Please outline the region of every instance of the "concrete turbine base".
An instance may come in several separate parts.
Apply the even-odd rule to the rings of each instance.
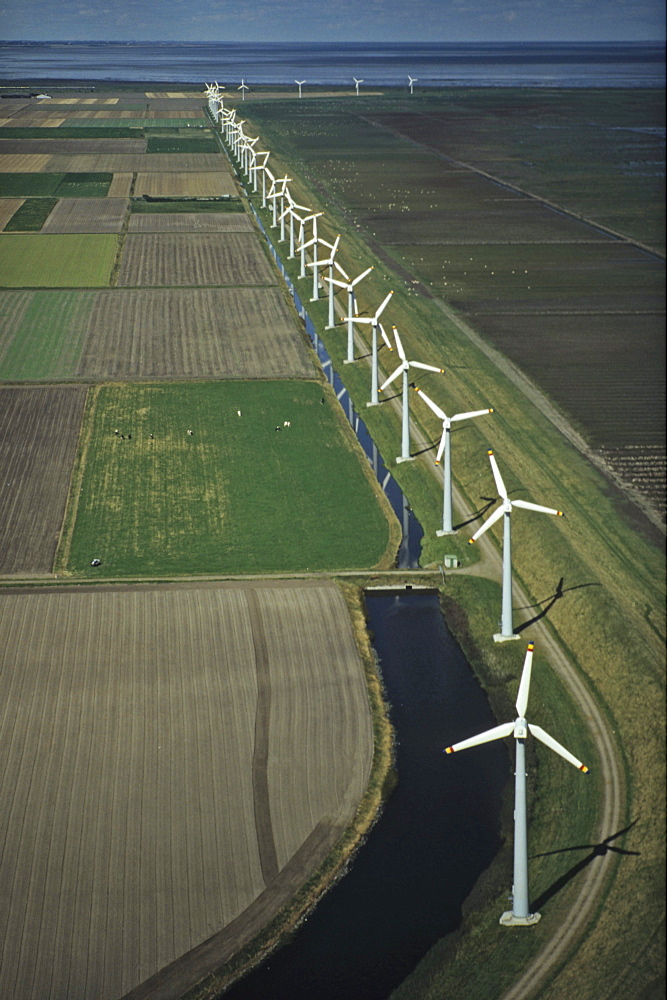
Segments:
[[[436,537],[450,536],[459,534],[455,529],[447,531],[442,529],[436,530]]]
[[[408,456],[410,457],[397,457],[396,460],[396,464],[401,464],[401,463],[414,461],[414,457],[412,456]]]
[[[530,914],[525,917],[516,916],[512,911],[507,911],[502,914],[499,920],[500,925],[505,926],[530,926],[537,923],[541,918],[541,913],[536,913]]]
[[[508,635],[501,633],[496,633],[493,637],[494,642],[504,642],[516,640],[520,638],[519,634]]]

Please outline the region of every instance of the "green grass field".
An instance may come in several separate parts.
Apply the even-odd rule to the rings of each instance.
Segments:
[[[103,172],[77,173],[8,173],[0,173],[0,197],[75,197],[80,198],[105,197],[113,177],[113,173]]]
[[[0,281],[3,287],[95,287],[108,285],[117,250],[118,237],[114,235],[78,234],[50,235],[36,234],[0,234]]]
[[[0,379],[4,381],[24,381],[48,379],[67,379],[75,376],[95,295],[93,291],[76,289],[39,291],[18,289],[3,292],[0,296],[0,323],[7,339],[0,355]]]
[[[235,212],[242,213],[246,210],[240,199],[224,198],[199,199],[187,198],[154,198],[148,199],[137,197],[130,200],[131,213],[154,214],[190,213],[194,212],[219,213]]]
[[[202,134],[200,129],[192,135],[184,138],[181,134],[173,137],[149,135],[147,142],[147,153],[175,153],[179,154],[212,153],[218,152],[220,148],[215,137],[207,134]]]
[[[74,574],[116,576],[157,574],[279,572],[370,567],[383,561],[390,538],[390,528],[371,481],[343,428],[346,423],[330,402],[320,403],[327,391],[318,383],[239,383],[101,386],[85,419],[82,484],[72,487],[77,509],[71,537],[60,551],[61,567]],[[102,559],[101,569],[90,569],[92,558]]]

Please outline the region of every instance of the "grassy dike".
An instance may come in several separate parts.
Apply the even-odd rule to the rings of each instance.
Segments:
[[[574,990],[582,997],[618,996],[653,996],[662,986],[660,935],[663,916],[663,859],[665,846],[664,669],[665,615],[663,552],[659,541],[641,522],[630,503],[567,441],[561,433],[428,297],[415,294],[388,261],[380,262],[370,239],[350,228],[347,207],[321,186],[303,180],[316,174],[318,164],[301,162],[294,146],[274,132],[262,138],[272,150],[271,167],[276,177],[287,171],[295,199],[326,213],[320,230],[326,240],[343,233],[340,261],[350,274],[374,263],[373,277],[359,286],[360,311],[372,311],[391,287],[396,290],[386,318],[399,327],[408,355],[430,360],[440,351],[448,374],[439,385],[435,374],[425,391],[450,413],[491,404],[496,412],[453,435],[453,473],[462,498],[461,520],[468,520],[496,494],[485,451],[492,446],[511,494],[565,509],[567,516],[560,520],[524,511],[513,520],[514,574],[532,606],[515,617],[533,618],[560,588],[564,591],[544,619],[606,715],[625,783],[626,808],[619,828],[600,831],[596,822],[601,793],[596,784],[597,759],[586,795],[574,790],[569,769],[537,750],[530,854],[558,853],[532,861],[531,882],[533,897],[549,894],[540,923],[529,932],[503,930],[496,925],[508,891],[508,859],[504,854],[474,895],[463,933],[437,946],[397,997],[499,996],[568,916],[577,890],[578,872],[568,873],[599,845],[597,857],[607,854],[605,844],[634,853],[617,854],[596,918],[581,936],[566,965],[542,987],[541,997],[561,997]],[[500,718],[512,711],[521,665],[520,643],[497,647],[490,641],[498,621],[500,594],[495,571],[491,580],[449,575],[445,587],[446,609],[469,659],[484,682]],[[369,375],[367,363],[344,366],[345,330],[326,331],[327,301],[312,303],[296,259],[287,266],[338,369],[390,468],[400,445],[400,417],[389,404],[367,410]],[[435,539],[442,494],[430,454],[392,470],[426,530],[422,564],[436,564],[446,550],[456,552],[469,564],[473,553],[464,541],[477,519],[456,539]],[[587,720],[546,667],[538,668],[532,692],[532,716],[585,759],[587,750]],[[412,418],[433,442],[439,429],[429,410],[413,406]],[[381,353],[381,364],[387,373],[397,364]],[[271,213],[259,210],[268,228]]]

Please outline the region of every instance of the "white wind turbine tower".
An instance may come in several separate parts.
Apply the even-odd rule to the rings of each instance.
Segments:
[[[564,747],[539,726],[527,723],[526,714],[530,686],[533,651],[533,644],[529,643],[527,650],[516,703],[517,720],[499,726],[446,748],[447,754],[513,735],[516,747],[514,832],[514,864],[512,898],[513,902],[512,910],[503,913],[499,922],[505,926],[527,926],[536,923],[540,918],[540,913],[529,913],[528,860],[527,835],[525,746],[528,735],[533,736],[584,773],[588,773],[588,768]]]
[[[295,255],[295,244],[294,223],[296,219],[302,227],[302,219],[311,217],[307,214],[306,216],[300,216],[297,210],[308,213],[312,212],[310,208],[299,204],[293,201],[288,190],[288,204],[285,209],[283,214],[289,216],[289,240],[290,246],[289,259],[294,259]]]
[[[302,241],[299,247],[302,254],[310,247],[312,247],[313,260],[307,265],[313,269],[313,284],[311,301],[319,301],[319,273],[320,261],[318,255],[318,248],[320,244],[332,246],[318,237],[317,226],[317,217],[324,213],[316,213],[312,216],[313,226],[313,236],[309,241],[305,242]]]
[[[252,150],[253,162],[249,169],[249,174],[253,176],[253,192],[258,193],[257,180],[258,172],[262,170],[263,182],[263,207],[266,207],[266,173],[265,169],[270,152],[268,151],[260,151]]]
[[[259,140],[259,136],[252,139],[248,137],[244,137],[244,145],[242,151],[243,167],[247,177],[250,177],[250,159],[254,152],[254,146]]]
[[[494,635],[494,642],[518,639],[520,637],[513,632],[512,617],[512,570],[511,547],[511,512],[514,506],[558,516],[564,516],[562,511],[519,499],[510,501],[492,449],[488,453],[498,493],[502,503],[469,540],[469,544],[473,543],[497,521],[503,516],[504,520],[503,553],[502,599],[501,632]]]
[[[365,81],[362,79],[353,78],[356,88],[356,93],[358,97],[359,95],[359,85]]]
[[[329,273],[326,279],[329,283],[328,300],[328,321],[326,329],[332,329],[335,327],[334,304],[334,288],[333,277],[334,267],[337,266],[335,259],[341,237],[339,233],[332,245],[321,239],[321,244],[329,248],[330,252],[330,256],[320,262],[320,267],[329,267]]]
[[[273,201],[273,205],[272,222],[271,227],[276,229],[278,217],[278,199],[281,199],[280,212],[282,213],[284,206],[284,201],[287,183],[293,179],[287,176],[277,179],[272,182],[272,188],[266,197]],[[283,239],[283,234],[280,238]]]
[[[302,96],[302,88],[303,84],[307,81],[303,80],[295,80],[295,83],[297,83],[299,90],[299,97],[301,100]]]
[[[241,91],[242,93],[242,101],[245,101],[245,91],[251,89],[245,83],[243,77],[241,83],[241,84],[237,89]]]
[[[413,87],[415,82],[418,82],[418,78],[413,78],[409,75],[408,77],[410,93],[412,96],[413,92]]]
[[[397,329],[393,326],[393,331],[398,353],[401,359],[401,363],[383,384],[380,388],[381,392],[400,375],[402,375],[402,447],[401,456],[396,459],[397,463],[411,460],[410,449],[409,411],[408,394],[408,374],[411,367],[434,372],[443,373],[444,369],[419,362],[407,360]]]
[[[336,285],[347,290],[348,296],[348,311],[346,319],[348,330],[348,340],[347,357],[343,363],[350,363],[354,361],[354,325],[355,318],[354,313],[356,313],[355,286],[374,269],[372,265],[355,278],[351,280],[342,267],[335,261],[334,265],[337,269],[344,277],[345,281],[328,277],[324,280],[330,282],[330,285]]]
[[[442,421],[442,434],[436,456],[436,465],[443,456],[444,480],[443,509],[442,529],[436,532],[437,536],[441,536],[455,533],[452,522],[452,490],[451,467],[451,423],[488,414],[493,412],[492,408],[460,413],[450,417],[427,396],[422,389],[418,388],[417,392],[432,410]]]
[[[266,160],[262,175],[262,208],[267,208],[267,199],[268,195],[266,189],[266,182],[269,178],[270,184],[269,194],[274,188],[275,190],[276,180],[272,172],[266,165]]]
[[[298,244],[297,248],[300,253],[300,270],[299,279],[307,277],[306,268],[306,247],[312,244],[310,240],[307,244],[305,238],[305,224],[310,221],[313,223],[314,235],[315,240],[317,237],[317,218],[324,214],[321,212],[317,212],[305,217],[300,218],[300,230]]]
[[[380,316],[390,301],[394,291],[390,291],[372,317],[356,317],[355,323],[370,323],[372,330],[371,398],[366,406],[378,405],[378,334],[379,330],[387,347],[392,351],[392,346],[380,321]],[[353,345],[349,342],[349,361],[355,360],[352,354]]]

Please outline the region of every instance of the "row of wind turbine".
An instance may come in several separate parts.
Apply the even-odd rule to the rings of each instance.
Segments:
[[[374,270],[370,266],[352,279],[336,258],[340,243],[340,235],[330,244],[318,234],[318,220],[323,214],[296,203],[289,192],[290,177],[276,179],[267,166],[269,151],[255,152],[255,142],[243,133],[244,121],[236,122],[236,112],[225,112],[218,91],[209,101],[220,101],[219,117],[234,154],[253,181],[257,193],[257,173],[263,177],[262,206],[272,203],[272,226],[281,225],[281,240],[285,240],[285,218],[290,220],[290,258],[294,257],[296,248],[301,255],[300,277],[306,277],[306,250],[311,250],[312,259],[307,266],[313,269],[313,301],[318,301],[320,270],[329,270],[324,280],[328,287],[328,329],[334,328],[334,295],[337,288],[347,292],[347,312],[343,318],[348,336],[346,363],[354,362],[354,324],[371,325],[372,346],[370,407],[379,404],[379,395],[401,377],[402,415],[402,437],[400,462],[410,460],[409,373],[413,369],[444,374],[444,368],[408,359],[396,326],[392,328],[399,364],[378,389],[378,333],[390,351],[392,346],[379,319],[394,295],[390,290],[372,316],[359,316],[355,288]],[[525,926],[536,924],[541,914],[530,912],[529,898],[525,752],[527,739],[532,736],[584,773],[589,769],[541,727],[526,720],[534,647],[531,642],[527,648],[516,703],[517,716],[514,720],[458,742],[446,748],[447,755],[512,735],[515,742],[515,813],[512,909],[502,914],[500,923],[507,926]],[[495,484],[501,503],[468,541],[473,544],[500,519],[504,519],[502,562],[502,597],[501,630],[493,639],[500,641],[519,638],[513,631],[512,610],[511,511],[517,507],[562,517],[562,511],[519,499],[511,500],[493,452],[489,450],[488,455]],[[442,526],[437,535],[453,534],[451,450],[452,424],[494,413],[492,408],[478,409],[449,415],[420,388],[416,387],[418,395],[441,422],[442,429],[436,455],[436,465],[443,459],[443,509]],[[299,224],[298,244],[295,249],[294,222]],[[312,226],[312,237],[305,240],[307,222]],[[417,78],[409,77],[410,93]],[[320,257],[319,246],[330,252]],[[266,180],[270,181],[270,191],[266,193]],[[361,80],[355,79],[358,94]]]

